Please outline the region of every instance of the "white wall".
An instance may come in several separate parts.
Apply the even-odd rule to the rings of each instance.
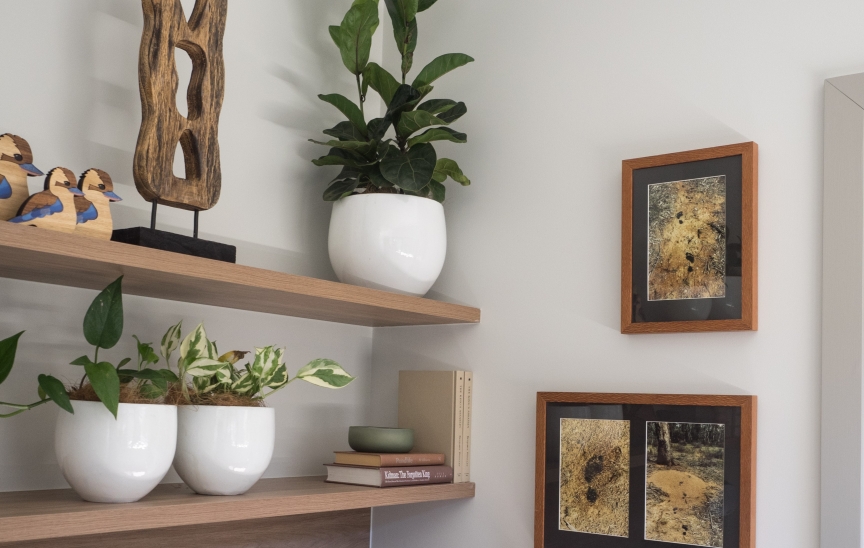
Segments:
[[[824,78],[864,70],[864,3],[853,1],[758,0],[717,2],[617,0],[441,1],[420,17],[418,67],[442,52],[466,52],[478,61],[438,82],[434,95],[467,101],[470,113],[454,126],[469,133],[469,144],[445,147],[473,179],[472,188],[449,187],[446,208],[450,241],[448,262],[433,292],[443,298],[479,305],[484,315],[477,327],[395,328],[376,330],[374,345],[373,412],[377,422],[395,424],[397,370],[412,368],[467,368],[475,371],[472,476],[477,484],[477,498],[470,501],[374,510],[374,547],[530,547],[533,536],[535,397],[537,390],[755,394],[759,396],[757,543],[761,548],[810,548],[819,544],[819,479],[822,90]],[[623,336],[619,332],[621,165],[623,159],[751,140],[760,144],[760,332],[752,333]],[[386,66],[395,67],[396,57],[389,34],[384,45]]]
[[[315,97],[322,92],[352,93],[353,83],[327,33],[327,24],[339,23],[346,7],[338,0],[279,1],[246,0],[230,2],[225,43],[227,87],[220,129],[223,175],[222,198],[214,210],[201,214],[201,236],[238,245],[238,263],[334,280],[325,248],[330,206],[320,199],[329,174],[309,163],[321,150],[306,140],[339,121],[339,113]],[[0,133],[16,133],[30,140],[37,166],[45,171],[61,164],[79,174],[89,167],[101,167],[111,174],[124,201],[115,206],[115,227],[147,225],[150,207],[136,193],[132,179],[132,160],[141,118],[136,64],[143,22],[140,0],[1,0],[4,79],[0,91]],[[209,334],[222,345],[248,349],[273,343],[287,346],[286,360],[292,372],[315,357],[332,357],[359,379],[341,392],[295,385],[272,398],[277,411],[277,448],[269,476],[320,474],[333,448],[346,449],[347,426],[369,422],[372,329],[131,297],[127,297],[125,339],[109,356],[118,359],[133,352],[131,334],[156,341],[170,324],[182,319],[188,329],[205,319]],[[74,381],[79,368],[64,365],[87,350],[81,331],[81,319],[95,292],[0,279],[0,339],[26,328],[16,368],[0,390],[0,400],[15,401],[35,398],[35,375],[46,371]],[[0,491],[65,486],[53,456],[53,424],[57,410],[45,405],[25,415],[0,422]],[[162,207],[159,228],[191,234],[192,213]],[[31,190],[37,190],[42,180],[31,179]]]

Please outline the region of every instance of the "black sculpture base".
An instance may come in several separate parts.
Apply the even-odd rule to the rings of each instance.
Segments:
[[[141,227],[113,230],[112,241],[156,249],[231,263],[236,263],[236,247],[216,242],[208,241],[168,232]]]

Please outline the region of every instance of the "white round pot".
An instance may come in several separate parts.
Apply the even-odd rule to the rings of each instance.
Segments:
[[[339,280],[345,283],[417,296],[424,296],[436,281],[444,265],[447,243],[445,216],[442,204],[430,199],[405,195],[373,193],[349,196],[336,202],[333,207],[329,232],[329,253],[332,266]]]
[[[178,411],[178,439],[174,468],[186,484],[197,493],[205,495],[240,495],[249,490],[261,477],[270,463],[274,449],[275,433],[275,413],[273,408],[255,407],[179,406]]]
[[[74,415],[60,410],[55,433],[55,450],[57,459],[65,479],[82,498],[92,502],[115,503],[135,502],[149,493],[164,477],[169,470],[175,453],[177,434],[177,408],[173,406],[120,403],[116,420],[101,402],[73,401]]]

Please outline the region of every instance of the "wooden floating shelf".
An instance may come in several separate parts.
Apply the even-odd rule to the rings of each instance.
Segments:
[[[0,277],[100,290],[120,275],[124,275],[124,293],[163,299],[372,327],[476,323],[480,321],[480,309],[306,277],[293,275],[124,244],[0,222]]]
[[[71,490],[58,490],[0,493],[0,544],[122,532],[152,530],[162,528],[313,514],[424,502],[472,498],[476,492],[474,483],[446,484],[389,488],[374,488],[326,483],[323,477],[263,479],[248,493],[241,496],[225,497],[196,495],[183,484],[162,484],[140,502],[129,504],[101,504],[84,502]]]

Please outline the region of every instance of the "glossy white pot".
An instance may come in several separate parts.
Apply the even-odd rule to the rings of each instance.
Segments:
[[[57,459],[65,479],[82,498],[90,502],[119,503],[134,502],[148,494],[164,477],[170,468],[175,452],[177,436],[177,408],[173,406],[120,403],[116,420],[101,402],[72,401],[74,415],[60,410],[55,433],[55,450]]]
[[[419,296],[425,295],[436,281],[444,265],[447,243],[445,216],[442,204],[430,199],[404,195],[374,193],[349,196],[336,202],[333,207],[329,232],[329,252],[331,263],[339,280],[345,283]]]
[[[273,408],[255,407],[179,406],[178,411],[178,444],[174,464],[175,470],[187,485],[197,493],[205,495],[237,495],[245,493],[258,481],[267,468],[273,455],[275,436],[275,413]]]

